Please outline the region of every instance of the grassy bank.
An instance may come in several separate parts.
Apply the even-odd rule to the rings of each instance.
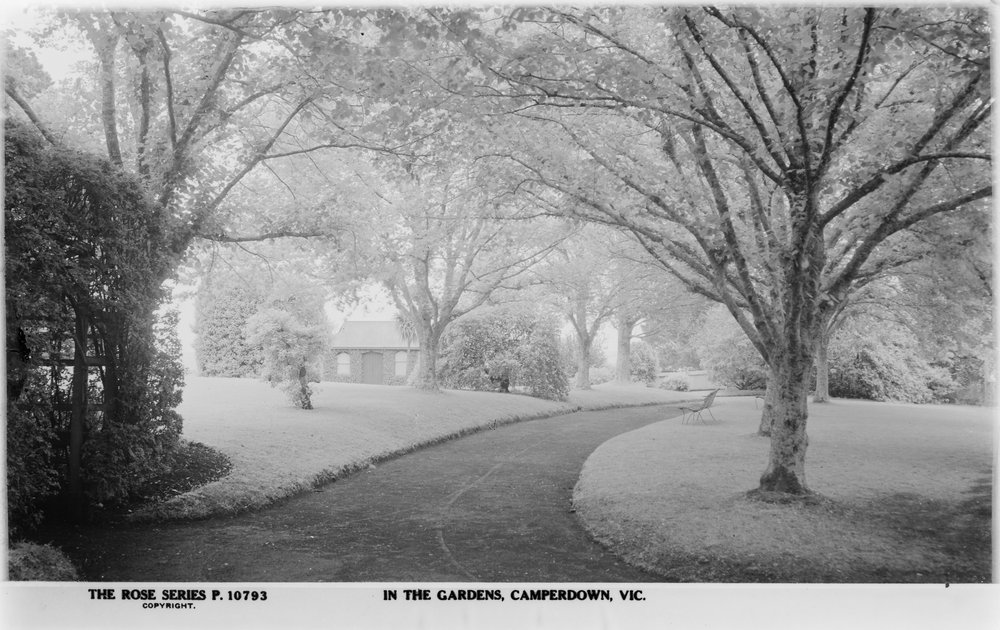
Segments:
[[[780,506],[749,499],[745,492],[754,487],[766,463],[769,441],[754,435],[760,413],[749,398],[720,399],[712,410],[721,423],[704,425],[665,421],[618,437],[604,444],[588,459],[575,491],[575,507],[591,534],[631,562],[647,568],[672,581],[729,582],[990,582],[991,578],[991,520],[994,443],[993,409],[949,406],[925,406],[845,401],[810,406],[807,482],[818,495],[813,501]]]

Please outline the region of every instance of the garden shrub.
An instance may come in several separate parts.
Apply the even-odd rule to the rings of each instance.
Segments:
[[[264,300],[257,291],[238,280],[227,278],[211,278],[199,291],[195,304],[196,312],[195,331],[197,335],[194,346],[199,373],[204,376],[235,377],[253,377],[259,375],[263,361],[261,347],[247,343],[245,327],[247,322]]]
[[[552,322],[542,320],[535,323],[526,342],[518,347],[516,354],[516,366],[514,372],[514,382],[520,384],[527,389],[528,394],[535,397],[552,400],[565,400],[569,393],[569,384],[565,373],[561,368],[559,354],[558,335]]]
[[[6,419],[7,437],[6,449],[7,500],[9,535],[14,538],[19,535],[22,528],[32,528],[40,523],[42,514],[38,507],[40,502],[56,493],[60,485],[59,461],[56,446],[56,434],[50,419],[52,411],[50,398],[44,388],[44,383],[26,382],[22,395],[14,399],[8,399]],[[33,374],[27,378],[41,380],[37,375]]]
[[[615,381],[617,376],[615,369],[611,366],[606,365],[598,367],[592,367],[589,371],[589,380],[591,385],[598,385]]]
[[[708,371],[714,381],[742,390],[750,390],[763,389],[766,385],[767,367],[759,353],[724,305],[717,305],[708,311],[700,329],[694,339],[701,365]]]
[[[257,313],[247,322],[248,340],[262,346],[264,358],[263,378],[274,387],[280,387],[286,394],[293,405],[303,409],[312,409],[310,383],[321,381],[321,376],[317,368],[317,360],[323,351],[326,332],[322,327],[303,324],[293,314],[276,309],[267,308]]]
[[[651,385],[655,382],[659,374],[659,362],[655,351],[647,343],[640,341],[636,341],[631,344],[630,358],[631,376],[632,380],[641,382]]]
[[[834,337],[829,346],[828,352],[830,371],[829,385],[830,395],[836,397],[920,403],[944,402],[955,389],[954,382],[946,369],[933,366],[922,357],[916,337],[904,327],[886,322],[875,323],[866,317],[848,321]]]
[[[662,389],[677,391],[689,391],[690,385],[686,378],[680,377],[670,377],[661,382],[658,386]]]
[[[323,308],[323,298],[309,288],[297,283],[290,285],[282,285],[274,290],[271,297],[246,323],[246,335],[247,343],[261,347],[263,356],[262,377],[274,387],[280,387],[293,405],[302,409],[312,409],[311,399],[312,391],[310,383],[322,381],[321,359],[329,340],[329,328]]]
[[[464,318],[452,324],[443,342],[440,362],[442,382],[448,387],[486,391],[508,391],[514,387],[520,387],[530,395],[546,399],[563,400],[568,396],[569,386],[562,362],[559,339],[553,322],[534,313],[510,309],[498,308]]]

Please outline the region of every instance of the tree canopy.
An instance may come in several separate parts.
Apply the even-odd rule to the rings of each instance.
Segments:
[[[693,289],[725,304],[770,367],[768,409],[774,428],[770,464],[761,481],[762,490],[807,493],[804,472],[807,385],[819,328],[856,283],[894,263],[884,253],[922,221],[981,202],[991,196],[989,54],[986,13],[979,10],[693,8],[647,7],[579,10],[525,10],[531,17],[519,46],[491,66],[512,111],[548,140],[545,145],[514,143],[503,149],[503,156],[521,165],[530,186],[574,200],[570,211],[584,219],[627,229],[660,264]],[[580,158],[572,161],[554,159],[560,151]]]
[[[102,152],[113,166],[131,172],[168,217],[162,245],[173,263],[158,270],[161,281],[202,241],[241,247],[291,238],[330,285],[373,280],[386,286],[418,339],[422,356],[416,384],[436,389],[438,347],[449,325],[541,277],[527,270],[553,269],[557,244],[564,262],[584,258],[574,273],[577,299],[567,311],[585,351],[594,324],[616,316],[624,330],[639,312],[622,299],[606,299],[616,285],[612,268],[594,259],[599,248],[563,240],[582,222],[627,237],[641,253],[633,256],[692,292],[723,305],[768,368],[763,430],[772,436],[761,491],[805,494],[807,396],[815,360],[845,312],[893,283],[913,282],[921,260],[935,255],[949,261],[964,286],[990,286],[988,231],[992,191],[990,37],[987,11],[977,7],[868,8],[640,6],[525,8],[257,9],[57,12],[48,22],[49,34],[72,34],[93,51],[88,74],[77,76],[75,89],[51,86],[28,52],[19,51],[5,85],[9,110],[31,122],[52,143],[77,142]]]

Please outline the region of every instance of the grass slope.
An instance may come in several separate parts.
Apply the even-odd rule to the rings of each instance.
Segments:
[[[581,409],[595,409],[662,403],[693,398],[691,394],[634,386],[601,386],[589,391],[573,391],[568,402],[560,403],[518,395],[461,391],[425,392],[411,388],[332,383],[318,384],[313,400],[314,410],[293,409],[281,393],[256,380],[216,378],[188,378],[180,411],[184,418],[183,438],[213,447],[228,457],[233,467],[225,477],[160,503],[135,510],[132,519],[198,518],[258,508],[377,462],[435,442],[509,422],[557,415]]]
[[[925,406],[843,401],[810,406],[807,482],[818,495],[816,501],[785,505],[763,503],[746,497],[766,464],[769,440],[754,436],[760,413],[749,398],[719,399],[713,410],[720,423],[684,425],[678,420],[663,422],[617,437],[598,448],[587,461],[575,491],[574,501],[579,515],[594,536],[630,561],[672,580],[710,582],[988,582],[991,578],[991,518],[994,445],[992,409],[949,406]]]

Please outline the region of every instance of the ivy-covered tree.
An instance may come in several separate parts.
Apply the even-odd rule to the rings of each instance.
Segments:
[[[104,160],[46,143],[31,129],[8,118],[5,122],[5,289],[7,354],[7,400],[9,515],[14,528],[31,521],[43,496],[54,489],[64,494],[67,515],[82,519],[89,504],[123,500],[144,481],[161,471],[178,441],[182,420],[176,412],[183,378],[178,345],[169,341],[170,330],[157,329],[158,309],[166,298],[161,282],[174,263],[165,244],[172,217],[145,195],[140,183]]]

